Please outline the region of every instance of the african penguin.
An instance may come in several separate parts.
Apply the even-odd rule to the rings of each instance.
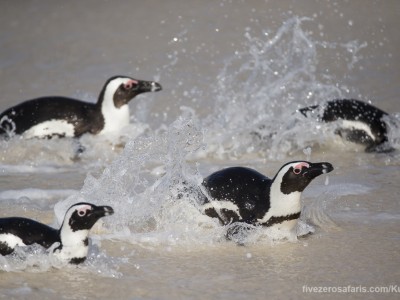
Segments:
[[[31,245],[36,243],[47,249],[57,242],[61,244],[54,250],[54,254],[60,259],[73,264],[78,264],[83,262],[86,258],[88,251],[88,237],[89,231],[98,220],[103,217],[114,213],[113,209],[109,206],[97,206],[93,204],[81,202],[73,205],[66,212],[61,228],[57,230],[46,225],[30,219],[19,217],[0,218],[0,255],[6,255],[11,254],[14,250],[16,246],[22,246]]]
[[[215,172],[204,179],[202,185],[202,191],[206,198],[202,207],[203,211],[207,216],[219,219],[220,223],[226,225],[237,222],[242,222],[253,225],[261,225],[267,227],[273,226],[280,229],[291,231],[296,225],[301,213],[301,204],[300,202],[301,194],[313,179],[322,174],[328,173],[333,170],[333,166],[327,162],[313,163],[305,161],[293,161],[282,166],[273,179],[267,177],[252,169],[243,167],[231,167]],[[229,231],[227,237],[229,239]]]
[[[318,121],[327,122],[341,121],[339,128],[334,132],[346,140],[366,146],[365,152],[388,152],[394,149],[383,145],[388,142],[387,125],[384,119],[388,114],[380,109],[360,100],[350,99],[331,100],[324,104],[307,107],[298,110],[303,116],[307,117],[316,116]]]
[[[129,101],[141,93],[159,91],[163,88],[158,82],[137,80],[126,76],[115,76],[108,79],[104,85],[99,95],[97,103],[89,103],[70,98],[55,96],[45,97],[29,100],[8,109],[0,114],[0,135],[7,138],[16,134],[21,135],[25,138],[31,138],[36,137],[41,138],[62,137],[79,137],[86,133],[97,134],[118,133],[121,129],[129,124]]]

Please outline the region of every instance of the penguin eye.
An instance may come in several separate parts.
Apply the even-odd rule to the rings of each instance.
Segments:
[[[298,168],[294,168],[293,171],[294,174],[299,175],[301,173],[302,169],[297,167]]]
[[[86,215],[86,210],[78,210],[78,214],[81,218],[82,217]]]
[[[132,88],[132,84],[130,83],[126,83],[124,86],[124,88],[128,90]]]
[[[293,173],[297,175],[301,174],[301,173],[303,169],[304,166],[304,168],[308,168],[311,166],[306,162],[301,162],[299,163],[294,166],[293,167]]]

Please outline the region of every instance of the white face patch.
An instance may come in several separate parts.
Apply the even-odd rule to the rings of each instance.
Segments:
[[[32,138],[37,137],[42,138],[55,135],[63,136],[68,137],[74,137],[74,126],[66,121],[62,120],[50,120],[39,124],[32,127],[23,133],[23,138]]]
[[[7,244],[7,246],[11,248],[15,248],[17,246],[25,246],[25,245],[22,240],[22,239],[12,234],[7,233],[4,233],[0,234],[0,242]]]
[[[124,105],[119,108],[115,107],[113,98],[115,93],[121,84],[128,85],[133,84],[132,79],[128,78],[117,78],[110,81],[107,86],[105,90],[104,97],[101,109],[105,122],[104,127],[100,133],[101,134],[116,132],[120,131],[125,126],[129,125],[129,117],[130,117],[128,104]]]
[[[371,139],[375,141],[376,139],[374,135],[373,135],[370,127],[366,124],[362,122],[357,121],[343,120],[342,119],[342,124],[341,124],[343,128],[350,129],[360,130],[364,131],[367,135],[371,137]]]

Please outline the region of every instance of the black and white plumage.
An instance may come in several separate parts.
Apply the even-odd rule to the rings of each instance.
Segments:
[[[376,107],[363,101],[352,99],[340,99],[326,102],[325,104],[306,107],[298,110],[306,117],[316,116],[318,121],[327,122],[342,121],[335,133],[339,135],[346,140],[366,146],[365,152],[384,152],[394,150],[391,148],[381,146],[388,141],[388,126],[383,118],[389,116],[387,113]]]
[[[55,229],[51,227],[31,219],[19,217],[0,218],[0,255],[6,255],[11,254],[14,250],[16,246],[25,246],[37,243],[47,249],[57,242],[61,244],[54,250],[54,254],[61,259],[77,265],[86,259],[88,251],[88,237],[89,231],[98,220],[103,217],[114,213],[113,209],[109,206],[97,206],[93,204],[81,202],[73,205],[67,210],[62,224],[59,230]]]
[[[294,228],[300,216],[301,210],[300,198],[303,191],[313,179],[322,174],[328,173],[333,170],[333,166],[327,162],[313,163],[305,161],[293,161],[282,166],[273,179],[271,179],[252,169],[243,167],[232,167],[220,170],[208,176],[203,182],[203,192],[206,197],[203,207],[204,213],[209,216],[214,218],[218,218],[223,225],[226,225],[237,222],[242,222],[254,225],[260,225],[268,227],[273,226],[290,231]]]
[[[161,85],[158,82],[138,80],[125,76],[114,76],[107,80],[100,93],[97,103],[90,103],[66,97],[54,96],[45,97],[29,100],[8,109],[0,114],[0,135],[8,137],[16,134],[28,138],[36,137],[40,138],[63,137],[79,137],[85,133],[96,134],[114,133],[119,131],[129,124],[129,101],[141,93],[158,91],[162,89]]]

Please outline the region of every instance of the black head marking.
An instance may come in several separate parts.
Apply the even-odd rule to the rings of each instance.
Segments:
[[[102,217],[113,214],[114,212],[112,208],[108,206],[98,206],[88,203],[79,203],[74,205],[69,209],[74,209],[68,221],[69,226],[73,232],[80,230],[90,230],[97,221]]]
[[[97,104],[101,106],[101,104],[103,101],[107,87],[115,80],[119,80],[119,84],[114,93],[113,98],[114,105],[117,109],[129,103],[133,98],[142,93],[159,91],[163,88],[159,83],[151,81],[137,80],[129,77],[123,76],[114,76],[110,78],[105,83],[99,96],[98,102]]]
[[[140,93],[139,85],[139,81],[133,79],[129,79],[126,83],[121,83],[114,95],[113,99],[115,107],[119,108],[124,105],[126,104],[137,95]]]
[[[132,79],[130,79],[124,83],[120,84],[120,85],[116,91],[113,98],[115,107],[119,108],[120,107],[126,104],[131,100],[138,95],[142,93],[148,92],[159,91],[162,89],[161,85],[155,82]]]
[[[309,184],[313,179],[322,174],[331,172],[333,170],[333,166],[329,163],[325,162],[321,163],[313,163],[301,161],[290,167],[282,177],[281,185],[280,189],[283,194],[289,194],[293,192],[302,192]]]

